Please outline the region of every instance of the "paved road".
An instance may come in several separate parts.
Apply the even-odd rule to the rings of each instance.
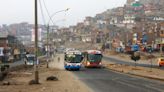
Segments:
[[[26,63],[22,60],[18,60],[20,61],[17,61],[13,63],[9,63],[10,67],[14,67],[25,64]]]
[[[128,76],[128,75],[116,73],[106,69],[83,69],[80,71],[72,71],[77,77],[78,79],[82,81],[92,89],[93,89],[94,92],[164,92],[164,83],[150,80],[146,79],[139,78],[133,77]]]
[[[124,74],[116,73],[107,69],[91,68],[82,68],[81,71],[70,71],[77,77],[74,77],[80,80],[86,84],[90,88],[95,92],[164,92],[164,83],[157,81],[147,79],[132,77],[129,76]],[[55,67],[59,67],[63,68],[63,60],[62,60],[59,62],[57,62],[57,59],[54,59],[54,64],[49,64],[54,66]],[[63,55],[61,54],[56,57],[60,57],[62,59]],[[55,66],[56,63],[57,66]]]
[[[131,65],[135,66],[135,62],[128,62],[124,60],[122,60],[118,58],[119,59],[115,58],[105,56],[104,55],[103,60],[116,63],[119,64],[124,64]],[[145,64],[137,63],[137,66],[147,67],[151,67],[151,65],[149,64]],[[160,67],[156,65],[152,65],[153,69],[154,68],[162,69],[163,71],[164,67],[162,67],[158,68]]]
[[[6,63],[8,65],[9,64],[11,68],[12,67],[16,67],[17,66],[25,64],[24,63],[24,61],[22,60],[18,60],[20,61],[17,61],[13,63]],[[4,63],[0,65],[6,64]]]

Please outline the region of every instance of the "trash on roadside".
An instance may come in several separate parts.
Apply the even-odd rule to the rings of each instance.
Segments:
[[[29,85],[38,84],[40,84],[36,82],[38,81],[34,80],[31,80],[30,82],[29,80]]]
[[[50,76],[49,78],[48,76],[46,80],[49,81],[58,81],[58,78],[54,76]]]

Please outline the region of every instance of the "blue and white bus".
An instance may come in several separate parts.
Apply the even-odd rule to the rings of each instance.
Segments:
[[[64,64],[64,68],[67,70],[80,70],[82,63],[83,57],[82,53],[78,50],[71,50],[73,51],[69,51],[65,52],[65,55],[64,60],[65,58]]]

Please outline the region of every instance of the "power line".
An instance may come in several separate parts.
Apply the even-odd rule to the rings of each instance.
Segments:
[[[45,0],[42,0],[47,13],[49,18],[53,24],[54,25],[55,25],[54,22],[51,17],[47,7],[46,6]]]
[[[46,22],[43,9],[41,1],[39,0],[40,7],[42,18],[44,25],[46,25]]]

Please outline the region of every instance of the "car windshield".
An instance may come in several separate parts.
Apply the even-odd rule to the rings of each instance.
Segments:
[[[100,54],[88,54],[88,60],[91,62],[100,62],[102,58],[102,55]]]
[[[27,57],[27,59],[30,63],[30,61],[35,61],[35,57]]]

